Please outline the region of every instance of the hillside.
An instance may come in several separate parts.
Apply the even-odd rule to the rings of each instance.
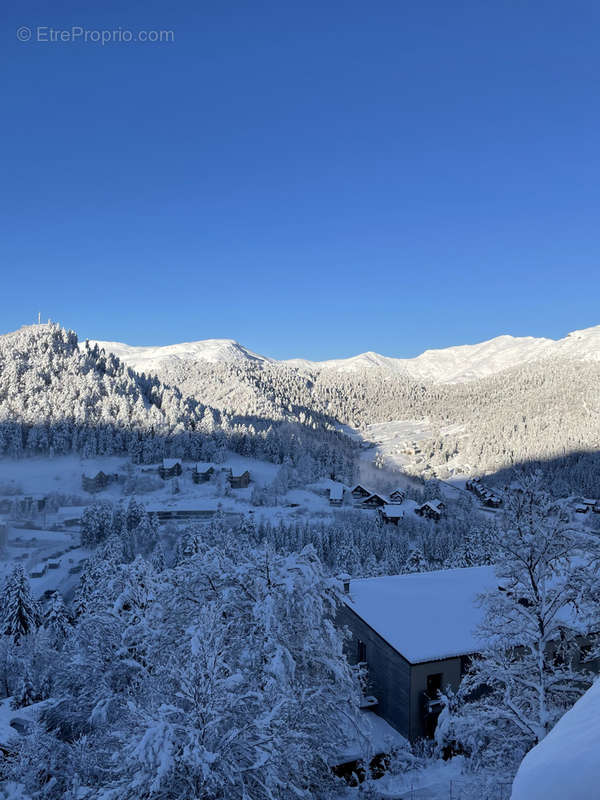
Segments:
[[[88,343],[80,345],[74,332],[50,324],[29,326],[0,337],[0,455],[19,457],[23,455],[80,453],[85,457],[128,453],[135,462],[153,463],[168,455],[198,460],[214,460],[226,449],[278,463],[288,458],[295,464],[302,458],[309,461],[308,469],[315,477],[335,470],[351,479],[355,445],[323,415],[309,415],[298,410],[286,416],[261,413],[232,416],[215,409],[201,399],[202,390],[193,397],[158,378],[140,375],[121,362],[116,356]]]
[[[385,462],[417,474],[443,476],[494,472],[523,462],[550,461],[561,490],[596,491],[595,469],[589,470],[600,446],[600,410],[596,392],[600,377],[600,327],[573,333],[561,340],[502,337],[482,344],[427,352],[411,362],[413,372],[428,373],[438,379],[423,380],[398,367],[398,362],[372,354],[341,362],[302,363],[302,369],[287,363],[237,357],[233,362],[224,358],[217,362],[194,358],[162,360],[157,371],[163,381],[233,417],[259,415],[275,420],[300,421],[311,426],[320,423],[349,426],[360,431],[363,438],[374,443]],[[570,458],[568,471],[556,464],[560,458]],[[366,362],[370,367],[350,368]]]

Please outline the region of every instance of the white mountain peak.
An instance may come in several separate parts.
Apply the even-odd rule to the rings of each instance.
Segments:
[[[407,374],[416,379],[440,382],[462,382],[488,376],[509,368],[548,358],[565,358],[577,360],[600,360],[600,325],[570,333],[562,339],[556,339],[502,335],[480,343],[427,350],[415,358],[402,359],[389,357],[370,351],[349,358],[314,361],[303,359],[291,359],[279,362],[251,351],[233,339],[211,339],[164,346],[133,346],[116,342],[91,342],[115,354],[125,363],[139,371],[154,372],[168,365],[181,361],[193,361],[215,363],[253,361],[284,365],[305,370],[331,369],[340,372],[356,372],[376,369]]]

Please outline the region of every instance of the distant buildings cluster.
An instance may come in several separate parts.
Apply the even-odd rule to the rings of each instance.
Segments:
[[[407,508],[401,508],[406,498],[406,492],[398,487],[387,495],[373,492],[362,484],[357,484],[349,492],[355,505],[360,508],[377,510],[382,521],[397,525],[400,519],[404,517]],[[413,510],[416,515],[436,521],[440,519],[446,507],[440,499],[435,499],[416,506]],[[329,489],[329,501],[332,506],[341,506],[347,491],[341,484],[336,484]]]

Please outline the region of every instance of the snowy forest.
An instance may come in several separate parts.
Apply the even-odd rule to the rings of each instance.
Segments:
[[[165,367],[159,372],[164,380],[178,386],[189,396],[199,397],[233,415],[266,414],[276,419],[301,419],[307,408],[359,429],[370,424],[395,420],[427,420],[432,428],[431,436],[421,445],[428,463],[440,478],[448,475],[448,462],[455,461],[461,471],[473,474],[493,473],[531,463],[547,472],[547,481],[557,484],[558,493],[600,494],[598,451],[600,447],[600,411],[597,390],[600,379],[600,364],[562,359],[530,364],[506,370],[491,377],[455,384],[417,382],[407,375],[367,370],[346,374],[327,368],[313,373],[276,364],[249,362],[229,364],[178,364]],[[448,426],[453,426],[453,432],[441,433]]]
[[[77,453],[89,458],[97,455],[128,454],[134,463],[152,463],[166,456],[219,462],[225,449],[279,463],[289,459],[314,477],[332,472],[349,481],[352,477],[354,444],[335,430],[331,422],[321,414],[298,413],[292,424],[280,418],[270,418],[256,414],[239,416],[220,412],[154,377],[139,376],[112,355],[86,345],[79,346],[76,334],[53,324],[30,326],[0,338],[0,454],[15,458],[31,455]]]

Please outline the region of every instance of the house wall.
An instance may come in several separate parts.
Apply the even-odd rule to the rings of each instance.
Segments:
[[[350,664],[357,664],[358,640],[362,641],[366,648],[366,661],[368,666],[369,690],[378,700],[377,713],[408,739],[410,730],[410,664],[393,648],[348,607],[344,605],[338,614],[337,625],[348,627],[353,635],[345,647]]]
[[[427,676],[442,673],[442,691],[449,686],[457,692],[462,675],[461,657],[447,659],[411,665],[410,690],[410,726],[408,738],[412,741],[427,736],[426,721],[424,711],[425,699],[424,695],[427,690]]]
[[[463,672],[461,656],[417,664],[411,664],[346,605],[338,612],[337,625],[347,626],[353,635],[346,645],[347,658],[351,664],[356,664],[358,659],[358,640],[362,641],[366,649],[366,661],[368,669],[368,692],[378,699],[377,713],[404,736],[412,741],[427,736],[426,718],[424,713],[427,676],[442,673],[442,690],[449,686],[456,692],[458,689]]]

